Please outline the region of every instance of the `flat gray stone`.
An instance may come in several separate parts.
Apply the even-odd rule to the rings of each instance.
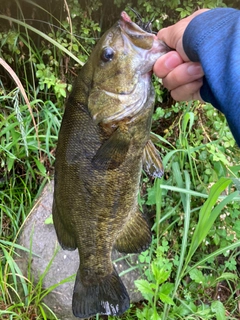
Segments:
[[[20,245],[31,250],[32,254],[22,251],[18,251],[18,256],[16,256],[16,260],[20,269],[25,276],[27,276],[28,266],[30,266],[35,285],[44,274],[43,283],[43,288],[49,288],[61,282],[65,282],[55,287],[44,299],[44,303],[51,308],[58,317],[62,320],[69,320],[78,319],[72,315],[72,296],[75,279],[75,275],[79,265],[79,259],[77,250],[73,251],[63,250],[59,245],[56,236],[53,224],[46,224],[45,221],[51,215],[53,196],[53,181],[45,187],[41,196],[32,210],[25,223],[18,241]],[[142,300],[142,296],[137,290],[133,282],[141,277],[141,272],[139,268],[126,272],[133,266],[137,266],[138,255],[124,255],[114,251],[112,255],[113,260],[117,260],[114,264],[126,287],[130,297],[131,302],[137,302]],[[121,276],[122,272],[125,275]]]

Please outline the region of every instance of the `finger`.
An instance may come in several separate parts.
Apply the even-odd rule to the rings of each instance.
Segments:
[[[189,83],[202,78],[204,74],[203,70],[200,64],[200,63],[191,62],[187,62],[179,65],[170,72],[169,72],[167,76],[163,78],[163,84],[167,89],[172,90]]]
[[[181,20],[175,24],[166,28],[161,29],[158,33],[157,36],[159,39],[167,43],[168,46],[174,49],[176,49],[179,39],[181,39],[188,23],[187,24],[186,18],[182,20]]]
[[[166,54],[160,57],[156,62],[153,68],[154,73],[160,78],[162,78],[166,77],[169,73],[170,72],[179,65],[183,63],[183,61],[179,54],[175,51],[171,51]]]
[[[200,94],[200,89],[202,85],[203,84],[202,79],[200,79],[184,85],[177,88],[171,91],[171,95],[174,100],[179,101],[183,101],[198,100],[203,101]]]

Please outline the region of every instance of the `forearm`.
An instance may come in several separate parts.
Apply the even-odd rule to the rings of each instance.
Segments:
[[[240,54],[240,11],[228,8],[218,8],[203,13],[192,20],[186,29],[183,36],[183,47],[187,55],[191,61],[198,61],[201,63],[205,76],[203,80],[203,85],[200,91],[203,100],[210,102],[226,116],[230,127],[239,145],[240,145]]]
[[[203,80],[203,85],[200,91],[202,99],[209,102],[226,115],[230,127],[239,145],[240,145],[240,54],[240,11],[228,8],[218,8],[203,13],[196,17],[190,22],[185,31],[183,37],[183,48],[188,57],[192,61],[197,61],[201,63],[205,76]]]

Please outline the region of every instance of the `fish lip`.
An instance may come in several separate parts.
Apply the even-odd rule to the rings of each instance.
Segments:
[[[140,36],[140,35],[145,36],[152,37],[153,42],[155,40],[156,40],[162,44],[164,46],[165,46],[168,51],[172,50],[167,44],[159,39],[158,38],[156,34],[148,32],[144,30],[138,25],[134,22],[132,21],[128,14],[125,11],[121,12],[121,17],[119,21],[119,25],[121,29],[125,34],[130,36],[134,34],[130,32],[131,30],[131,28],[134,32],[135,33],[139,31],[139,38]]]
[[[124,39],[124,43],[130,42],[132,47],[134,47],[135,51],[139,52],[140,56],[147,62],[144,67],[141,71],[141,74],[145,74],[150,73],[151,75],[153,65],[156,60],[161,56],[172,50],[161,40],[154,34],[148,32],[144,30],[139,26],[131,20],[131,19],[125,11],[121,12],[121,17],[119,21],[119,26],[121,30],[123,39]],[[153,40],[152,41],[148,48],[146,47],[139,46],[134,43],[133,39],[137,39],[146,38]],[[152,59],[152,63],[150,62]]]
[[[149,34],[149,35],[152,33],[149,33],[143,30],[142,28],[132,21],[128,14],[124,11],[122,12],[121,13],[121,17],[119,23],[122,30],[126,31],[126,25],[130,26],[131,28],[134,27],[134,31],[138,31],[142,33]],[[152,35],[154,36],[153,33]]]
[[[152,38],[152,41],[154,41],[155,35],[144,30],[141,27],[131,20],[131,19],[125,11],[124,11],[120,13],[122,14],[118,23],[121,30],[125,35],[131,38],[132,37],[136,38],[147,37]],[[149,50],[150,48],[146,49]]]
[[[125,20],[124,21],[128,22],[132,22],[131,19],[128,14],[124,11],[122,12],[121,13],[121,18]]]

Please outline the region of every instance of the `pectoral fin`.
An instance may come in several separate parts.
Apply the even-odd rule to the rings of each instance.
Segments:
[[[143,251],[147,249],[150,244],[152,239],[151,232],[150,228],[146,220],[141,212],[138,209],[134,216],[130,218],[122,232],[117,239],[114,246],[119,252],[132,253],[138,253]]]
[[[130,134],[126,131],[121,130],[121,128],[118,128],[110,137],[107,141],[105,141],[101,147],[98,150],[96,154],[93,158],[92,162],[96,168],[100,169],[111,170],[116,168],[120,166],[123,161],[124,161],[128,151],[130,144]]]
[[[156,148],[151,140],[148,140],[148,141],[144,149],[143,156],[143,168],[145,172],[151,176],[151,177],[156,178],[156,177],[161,178],[164,172],[164,171],[160,155],[159,156],[159,152]]]

